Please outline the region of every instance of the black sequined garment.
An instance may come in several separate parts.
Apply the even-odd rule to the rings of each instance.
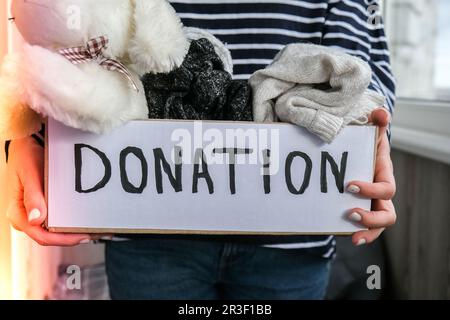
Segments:
[[[149,119],[156,119],[214,120],[253,121],[251,97],[251,89],[246,81],[234,81],[229,73],[224,70],[223,63],[215,52],[213,45],[206,38],[192,41],[189,52],[183,64],[177,69],[168,74],[147,74],[142,78],[149,109]]]

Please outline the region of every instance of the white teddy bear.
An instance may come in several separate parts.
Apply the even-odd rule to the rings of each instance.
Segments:
[[[12,18],[25,42],[22,49],[6,58],[0,83],[6,84],[0,93],[0,111],[3,115],[3,124],[0,120],[0,138],[11,139],[23,137],[38,130],[41,120],[27,106],[43,117],[51,117],[71,127],[98,133],[105,133],[127,121],[148,118],[147,102],[140,77],[148,73],[168,73],[182,63],[189,47],[182,25],[173,8],[164,0],[14,0],[11,7]]]

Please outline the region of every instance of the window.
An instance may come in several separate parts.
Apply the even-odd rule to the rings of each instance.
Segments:
[[[397,100],[392,131],[392,144],[394,148],[438,161],[450,164],[450,0],[384,0],[386,30],[391,50],[391,60],[394,73],[397,79]]]
[[[450,1],[446,0],[384,0],[387,32],[390,44],[392,64],[398,83],[397,93],[399,98],[408,98],[432,100],[450,101]]]

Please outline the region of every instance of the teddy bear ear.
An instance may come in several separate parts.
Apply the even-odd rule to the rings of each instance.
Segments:
[[[130,44],[129,53],[133,69],[141,76],[148,73],[168,73],[182,64],[189,48],[189,42],[184,32],[182,23],[172,6],[165,0],[130,0],[134,2],[134,19],[135,31]]]

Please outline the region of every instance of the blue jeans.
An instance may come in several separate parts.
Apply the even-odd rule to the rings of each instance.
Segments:
[[[154,239],[150,240],[138,240],[123,242],[111,242],[106,244],[106,266],[111,298],[125,300],[131,299],[180,300],[278,300],[323,299],[327,288],[329,272],[329,261],[301,250],[284,250],[264,248],[256,245],[240,244],[231,244],[204,241]]]

